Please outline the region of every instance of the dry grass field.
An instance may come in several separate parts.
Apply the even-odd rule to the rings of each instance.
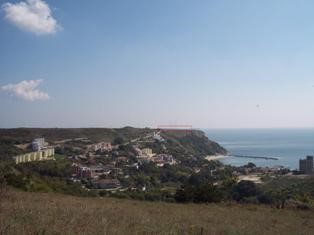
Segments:
[[[219,204],[200,205],[196,204],[176,204],[157,202],[146,202],[107,198],[83,198],[56,194],[30,193],[9,191],[7,196],[2,199],[0,215],[0,234],[16,234],[20,235],[27,234],[89,234],[93,235],[100,234],[185,234],[228,234],[232,235],[241,234],[256,235],[261,234],[305,234],[310,235],[314,234],[314,212],[288,209],[280,210],[262,206],[253,205]]]

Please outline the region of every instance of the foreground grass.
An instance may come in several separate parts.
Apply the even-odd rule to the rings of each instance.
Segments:
[[[125,234],[228,234],[232,235],[241,234],[314,234],[314,211],[286,210],[279,210],[257,205],[215,204],[204,205],[190,204],[173,204],[158,202],[145,202],[108,198],[83,198],[56,194],[30,193],[10,191],[1,204],[0,213],[0,234]]]

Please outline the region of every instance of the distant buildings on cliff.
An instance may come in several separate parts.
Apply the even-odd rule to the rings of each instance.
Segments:
[[[110,142],[100,142],[98,143],[92,144],[87,146],[87,149],[93,151],[99,151],[103,152],[110,151],[114,148],[113,147]]]
[[[147,148],[139,149],[138,147],[134,146],[133,145],[133,149],[136,151],[137,155],[137,159],[138,159],[141,161],[147,162],[151,162],[155,163],[157,167],[162,167],[167,164],[169,165],[173,165],[177,164],[176,160],[174,159],[172,155],[168,154],[154,154],[151,148]]]

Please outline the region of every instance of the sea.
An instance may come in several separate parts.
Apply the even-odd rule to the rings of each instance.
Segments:
[[[206,129],[204,130],[209,139],[218,143],[226,149],[231,156],[220,160],[221,162],[235,166],[239,166],[244,165],[250,162],[254,163],[255,165],[264,167],[283,166],[292,170],[299,168],[299,159],[304,158],[308,155],[314,155],[314,128],[304,129]],[[278,158],[278,160],[255,159],[249,158],[241,158],[232,156],[233,155],[265,157],[271,157]]]

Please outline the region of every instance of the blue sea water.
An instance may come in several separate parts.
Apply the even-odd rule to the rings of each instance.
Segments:
[[[299,159],[307,156],[308,155],[314,155],[314,129],[310,128],[308,129],[208,129],[204,130],[208,137],[210,139],[217,142],[225,148],[226,148],[230,155],[260,156],[261,157],[275,157],[280,159],[278,160],[252,159],[245,158],[229,157],[221,160],[223,163],[238,166],[252,162],[258,166],[275,166],[279,165],[293,169],[298,169]]]

